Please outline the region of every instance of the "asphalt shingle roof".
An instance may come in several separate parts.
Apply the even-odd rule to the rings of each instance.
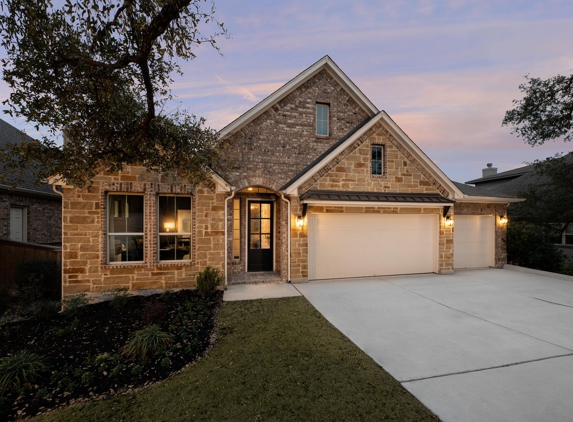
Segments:
[[[24,172],[20,180],[20,175],[12,173],[7,173],[7,182],[0,182],[0,188],[13,190],[24,190],[43,195],[53,196],[55,198],[60,199],[60,196],[53,191],[51,185],[47,184],[36,185],[34,181],[34,177],[29,170]],[[0,120],[0,147],[4,147],[9,143],[19,143],[31,141],[33,139],[13,126],[1,119]],[[0,171],[2,171],[3,163],[0,163]]]
[[[487,197],[510,198],[515,198],[515,196],[508,194],[504,192],[500,192],[492,189],[492,190],[480,188],[472,186],[462,183],[453,181],[456,186],[464,195],[480,197]]]

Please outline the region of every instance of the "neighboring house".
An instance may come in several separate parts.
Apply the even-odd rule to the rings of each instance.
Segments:
[[[486,167],[482,171],[482,177],[468,181],[465,183],[475,185],[476,188],[480,188],[488,190],[494,194],[502,194],[514,196],[525,191],[532,185],[540,184],[542,179],[539,175],[535,173],[535,165],[530,165],[507,171],[498,173],[496,168],[489,162]],[[573,260],[573,224],[568,224],[561,236],[555,239],[555,243],[566,255],[571,260]],[[564,229],[565,223],[560,225],[559,229]],[[573,156],[569,155],[567,159],[571,160]]]
[[[455,268],[501,267],[506,261],[504,220],[508,204],[517,198],[464,190],[450,180],[420,149],[384,111],[379,111],[327,55],[220,131],[226,156],[232,157],[233,167],[221,176],[213,173],[210,183],[198,186],[180,181],[173,182],[134,165],[119,173],[98,175],[90,188],[78,189],[64,184],[64,293],[111,290],[122,286],[131,289],[193,287],[197,273],[210,265],[224,272],[226,283],[268,281],[296,282],[333,278],[422,273],[452,273]]]
[[[6,181],[0,183],[0,239],[43,244],[57,245],[61,243],[61,196],[52,190],[52,186],[48,184],[35,185],[33,175],[27,170],[22,176],[8,173]],[[33,140],[32,139],[0,118],[0,147],[5,147],[7,143],[19,143]]]

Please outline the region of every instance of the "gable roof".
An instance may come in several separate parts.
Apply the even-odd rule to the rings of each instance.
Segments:
[[[343,138],[305,169],[283,187],[287,194],[295,194],[299,186],[308,180],[322,168],[371,128],[378,123],[382,123],[386,129],[392,133],[402,144],[441,184],[447,188],[450,193],[450,199],[462,198],[464,195],[459,189],[433,162],[402,130],[384,111],[381,111],[369,120],[363,123],[359,128]]]
[[[27,195],[47,197],[59,200],[61,200],[61,196],[55,193],[49,184],[36,185],[34,177],[30,169],[26,169],[21,176],[19,174],[7,173],[5,182],[0,183],[0,189],[3,191],[13,192]],[[33,139],[5,121],[0,118],[0,148],[6,147],[8,143],[17,144],[32,141]],[[3,171],[3,166],[0,162],[0,171]]]
[[[326,70],[365,111],[372,116],[378,113],[378,109],[346,75],[327,54],[321,59],[295,77],[263,100],[259,103],[219,131],[220,138],[223,138],[239,130],[271,107],[321,71]]]

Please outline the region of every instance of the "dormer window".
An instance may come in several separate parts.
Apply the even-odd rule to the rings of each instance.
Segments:
[[[322,136],[329,136],[328,130],[329,124],[329,105],[325,104],[316,104],[316,134]]]

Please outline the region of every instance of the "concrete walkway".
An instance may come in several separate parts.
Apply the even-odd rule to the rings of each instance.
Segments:
[[[226,301],[252,300],[256,299],[279,298],[286,297],[301,296],[300,292],[291,284],[285,283],[271,284],[256,284],[234,285],[229,285],[227,290],[224,293],[223,300]]]
[[[325,281],[296,285],[306,298],[334,325],[399,381],[445,422],[498,421],[573,421],[573,282],[512,270],[490,270],[460,271],[453,275],[430,275]]]

